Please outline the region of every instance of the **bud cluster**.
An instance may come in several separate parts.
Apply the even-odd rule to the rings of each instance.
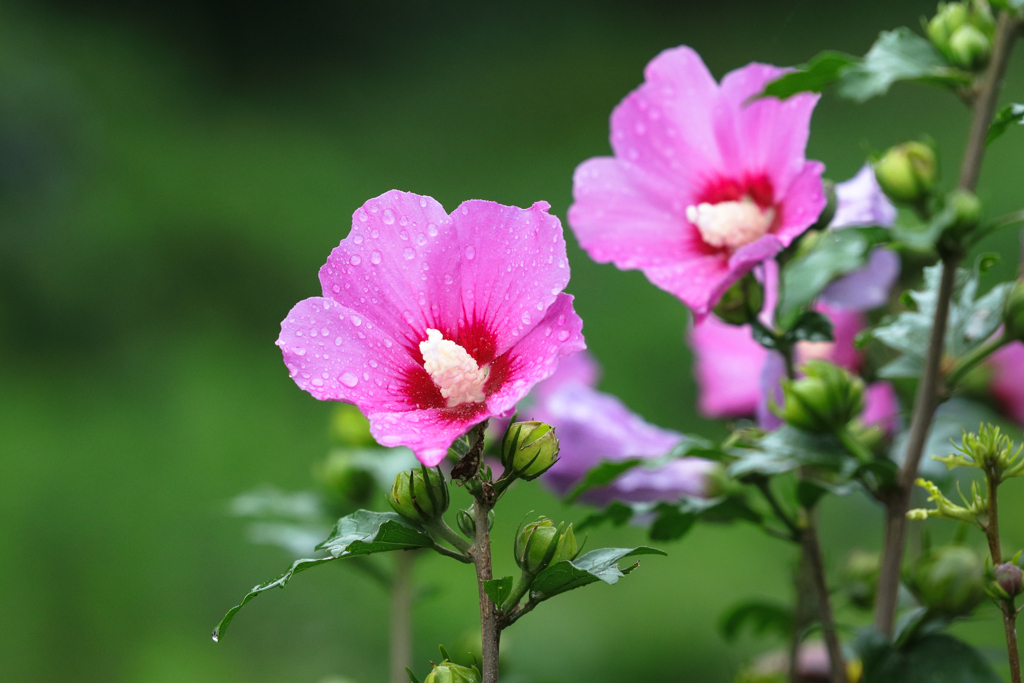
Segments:
[[[995,22],[987,3],[980,0],[972,0],[964,2],[939,3],[936,14],[925,27],[928,37],[948,61],[954,65],[965,69],[976,70],[986,66],[991,56]]]
[[[800,379],[783,382],[784,403],[782,407],[776,409],[778,416],[791,425],[805,431],[816,433],[830,433],[845,428],[863,409],[864,381],[832,363],[816,360],[807,362],[802,369],[805,376]]]
[[[734,325],[744,325],[749,323],[762,309],[764,298],[763,286],[757,280],[752,273],[748,273],[729,288],[723,295],[714,309],[715,315],[724,322]]]
[[[987,477],[992,476],[996,484],[1011,478],[1024,474],[1024,458],[1021,457],[1024,446],[1015,448],[1013,442],[1003,434],[998,426],[990,425],[981,425],[977,434],[963,432],[961,445],[955,447],[958,452],[942,457],[932,458],[943,463],[950,469],[960,466],[982,469]]]
[[[961,491],[960,495],[963,505],[956,504],[946,497],[933,482],[918,477],[915,483],[919,486],[927,490],[929,494],[928,501],[937,503],[935,509],[914,509],[907,512],[907,518],[915,520],[923,520],[929,517],[935,517],[966,522],[982,527],[982,521],[988,513],[988,503],[982,494],[977,482],[972,482],[970,501]]]

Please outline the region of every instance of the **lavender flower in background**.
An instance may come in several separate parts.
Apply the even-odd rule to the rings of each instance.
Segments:
[[[652,425],[631,411],[615,396],[594,389],[599,372],[596,362],[588,354],[580,353],[563,363],[552,377],[539,384],[533,393],[532,417],[556,427],[561,448],[559,461],[543,475],[543,480],[560,495],[566,494],[593,468],[603,461],[637,457],[658,458],[667,454],[686,437],[682,434]],[[702,458],[684,457],[654,468],[636,467],[608,486],[589,491],[582,499],[592,503],[603,504],[615,500],[631,503],[678,500],[682,496],[701,497],[709,495],[710,474],[718,467],[716,463]]]

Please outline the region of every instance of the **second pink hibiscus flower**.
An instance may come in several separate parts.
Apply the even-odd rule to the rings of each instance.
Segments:
[[[822,163],[804,159],[810,118],[818,96],[804,93],[782,101],[771,98],[749,101],[784,70],[756,62],[726,75],[718,85],[696,52],[686,46],[664,51],[647,65],[644,82],[613,111],[611,142],[615,157],[595,157],[578,166],[574,178],[574,200],[567,217],[583,248],[598,262],[611,262],[623,269],[640,269],[656,285],[682,299],[700,320],[710,311],[726,289],[758,263],[772,257],[815,222],[826,203],[821,181]]]

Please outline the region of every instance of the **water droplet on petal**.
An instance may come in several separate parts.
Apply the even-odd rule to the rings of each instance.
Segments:
[[[336,284],[332,286],[332,291],[335,293],[339,293],[340,291],[340,286]]]
[[[371,263],[375,264],[375,265],[380,263],[382,259],[382,254],[378,251],[373,251],[370,257]]]
[[[355,266],[359,265],[361,261],[361,257],[358,255],[352,255],[350,259],[350,264],[354,266]]]
[[[351,318],[351,322],[356,326],[360,326],[362,322],[360,318],[352,314]]]
[[[361,235],[355,235],[353,238],[354,243],[358,245],[363,243],[364,239]]]
[[[563,342],[567,340],[570,336],[569,331],[565,330],[560,330],[557,335],[558,339]]]
[[[403,251],[403,256],[408,260],[415,258],[415,253],[414,249],[410,247],[406,247]]]
[[[384,210],[382,216],[382,220],[384,224],[390,225],[394,223],[395,219],[395,215],[393,211],[389,208]]]
[[[432,223],[428,223],[427,228],[427,232],[429,236],[433,237],[438,234],[438,228],[436,224]]]
[[[465,255],[468,260],[472,260],[475,256],[475,250],[474,246],[470,245],[465,248]]]
[[[342,384],[350,388],[355,387],[358,383],[358,377],[357,377],[351,373],[346,372],[339,378]]]

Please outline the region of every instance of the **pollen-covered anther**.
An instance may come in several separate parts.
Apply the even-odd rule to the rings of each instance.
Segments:
[[[774,222],[775,212],[773,208],[763,209],[749,197],[745,196],[740,201],[725,201],[714,204],[704,203],[689,206],[686,210],[686,217],[698,229],[704,242],[713,247],[734,249],[753,242],[766,234]]]
[[[489,372],[489,366],[480,368],[474,358],[460,345],[450,340],[445,339],[440,331],[433,329],[427,329],[427,339],[418,345],[424,361],[424,368],[447,401],[447,406],[452,407],[468,402],[482,402],[486,398],[483,391]]]

